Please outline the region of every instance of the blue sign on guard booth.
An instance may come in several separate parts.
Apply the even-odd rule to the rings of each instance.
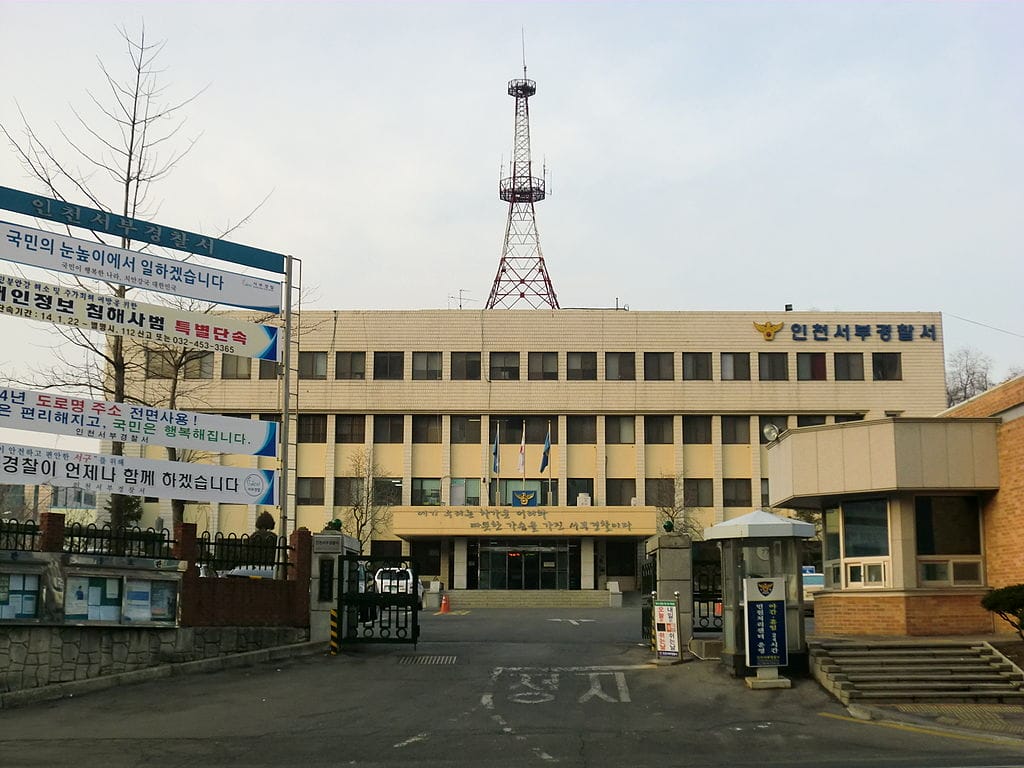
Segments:
[[[788,665],[786,627],[785,578],[748,578],[744,580],[746,655],[747,667],[779,667]]]

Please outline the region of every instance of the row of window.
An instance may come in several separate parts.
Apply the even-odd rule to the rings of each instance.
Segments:
[[[558,418],[554,415],[491,416],[488,444],[519,444],[524,438],[527,444],[543,445],[549,435],[553,445],[559,442]],[[604,419],[606,444],[635,444],[637,419],[643,419],[644,445],[674,444],[674,415],[606,415]],[[373,417],[373,442],[381,444],[401,444],[405,442],[405,416],[401,414],[378,414]],[[482,437],[481,416],[450,415],[450,444],[481,445]],[[566,444],[597,444],[597,415],[568,415],[566,419]],[[365,444],[366,440],[366,415],[338,414],[335,418],[335,443]],[[412,415],[412,444],[442,444],[442,416],[437,414]],[[297,418],[297,443],[327,443],[328,414],[300,414]],[[747,445],[751,443],[751,415],[721,415],[721,440],[723,444]],[[712,415],[702,415],[682,415],[682,441],[686,444],[712,444]],[[768,442],[763,429],[770,423],[782,431],[789,427],[789,417],[777,415],[757,416],[757,436],[761,445]],[[826,415],[798,415],[795,420],[797,427],[826,424]],[[834,423],[861,420],[863,415],[834,415]]]
[[[152,378],[175,378],[179,369],[186,379],[213,379],[213,352],[199,352],[188,354],[152,350],[147,353],[147,377]],[[675,352],[643,352],[643,381],[671,381],[675,379]],[[785,381],[790,379],[790,352],[762,352],[757,354],[759,381]],[[490,352],[488,375],[490,381],[520,381],[521,352]],[[377,380],[405,380],[405,352],[373,352],[372,379]],[[559,380],[558,352],[527,352],[527,379],[532,381]],[[796,380],[803,381],[827,381],[827,352],[796,352]],[[335,353],[335,380],[366,380],[366,353],[362,351],[345,351]],[[565,380],[597,381],[597,352],[567,352]],[[835,352],[833,356],[833,376],[836,381],[861,381],[865,379],[864,353]],[[635,352],[606,352],[605,357],[605,381],[636,381]],[[450,380],[479,381],[482,373],[480,352],[450,352]],[[681,378],[685,381],[712,381],[712,352],[682,352]],[[871,374],[874,381],[902,380],[901,353],[875,352],[871,354]],[[751,380],[750,352],[721,352],[720,380]],[[442,376],[442,352],[412,352],[412,380],[440,380]],[[298,353],[298,377],[307,380],[327,380],[328,352],[310,351]],[[224,354],[221,375],[223,379],[251,379],[252,361],[248,358]],[[273,361],[259,361],[258,379],[276,379],[280,368]]]
[[[364,477],[334,477],[333,505],[340,507],[363,506],[367,501],[374,505],[399,505],[402,500],[402,480],[398,478],[374,478],[372,493],[369,500],[364,498]],[[714,507],[712,478],[684,478],[681,501],[685,507]],[[751,507],[753,481],[749,478],[723,478],[722,483],[722,507]],[[646,505],[661,507],[676,507],[675,480],[671,478],[648,478],[644,480]],[[605,504],[609,506],[632,506],[637,498],[637,487],[635,478],[610,478],[605,481]],[[481,481],[477,478],[451,478],[450,504],[456,506],[476,506],[481,504]],[[442,504],[440,478],[411,478],[411,505],[416,506],[433,506]],[[302,505],[325,505],[325,477],[299,476],[296,482],[296,503]],[[594,478],[567,478],[565,505],[576,506],[581,500],[594,498]],[[538,490],[541,505],[559,505],[558,480],[528,481],[525,490]],[[509,493],[525,489],[522,480],[493,481],[491,503],[507,503]],[[768,506],[768,480],[763,478],[760,482],[761,505]]]

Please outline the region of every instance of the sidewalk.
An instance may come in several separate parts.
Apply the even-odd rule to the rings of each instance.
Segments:
[[[1013,704],[992,704],[956,703],[944,704],[922,703],[875,705],[870,706],[851,704],[848,708],[850,715],[858,719],[895,723],[932,729],[966,737],[982,738],[986,737],[1019,742],[1024,750],[1024,707]]]

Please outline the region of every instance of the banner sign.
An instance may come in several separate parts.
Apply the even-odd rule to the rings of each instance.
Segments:
[[[680,658],[679,630],[677,613],[678,607],[675,601],[661,601],[655,600],[653,618],[656,650],[658,658]]]
[[[143,303],[0,274],[0,312],[28,319],[56,323],[68,326],[168,345],[206,350],[265,360],[277,361],[279,356],[277,327],[246,322],[219,314],[182,311],[174,308]]]
[[[116,214],[52,199],[0,186],[0,208],[35,217],[56,221],[63,225],[72,226],[183,251],[273,272],[284,273],[284,255],[211,237],[123,216]]]
[[[278,313],[281,307],[281,283],[158,256],[136,252],[98,243],[0,221],[0,259],[70,274],[76,277],[99,280],[215,303]]]
[[[144,445],[153,445],[245,455],[276,456],[278,423],[165,409],[10,388],[0,388],[0,427]]]
[[[744,578],[743,582],[745,605],[746,665],[750,668],[787,666],[788,660],[786,625],[785,578]]]
[[[254,505],[278,505],[277,472],[272,470],[217,466],[206,464],[132,458],[0,443],[0,482],[7,484],[47,484],[135,496]]]

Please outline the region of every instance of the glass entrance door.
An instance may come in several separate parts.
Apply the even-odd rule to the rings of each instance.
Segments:
[[[477,582],[480,589],[534,590],[580,588],[580,543],[577,539],[527,540],[492,539],[479,541],[477,560],[479,564]],[[471,575],[467,582],[474,581]]]

